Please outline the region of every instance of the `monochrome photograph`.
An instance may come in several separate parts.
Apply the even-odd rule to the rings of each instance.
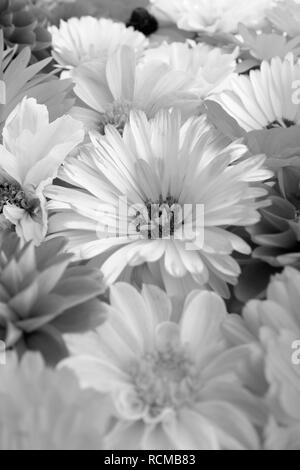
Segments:
[[[200,465],[199,451],[300,451],[300,0],[0,0],[0,451],[101,451],[100,464],[136,468],[146,465]]]

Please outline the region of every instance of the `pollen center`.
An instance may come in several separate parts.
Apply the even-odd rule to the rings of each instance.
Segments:
[[[116,102],[108,107],[106,113],[103,113],[101,117],[101,121],[99,125],[99,132],[103,135],[105,135],[105,127],[110,124],[114,126],[122,136],[123,134],[124,128],[129,119],[130,112],[132,108],[129,103],[122,103]]]
[[[150,200],[146,201],[145,206],[136,212],[135,219],[136,231],[149,240],[172,238],[176,230],[181,225],[183,225],[183,217],[182,208],[174,197],[169,196],[164,200],[161,196],[158,202],[154,202]]]
[[[283,118],[282,121],[278,121],[276,120],[268,125],[267,128],[267,129],[284,128],[289,128],[295,126],[296,124],[295,122],[288,119]]]
[[[35,200],[28,197],[24,191],[17,183],[12,183],[7,182],[0,184],[0,214],[2,214],[5,206],[9,204],[24,210],[33,215],[39,205],[38,200]]]
[[[147,408],[147,413],[150,418],[157,418],[167,409],[171,409],[175,410],[196,400],[197,388],[197,380],[196,367],[185,350],[179,348],[179,350],[170,349],[170,350],[163,352],[158,351],[152,354],[145,355],[133,369],[132,374],[132,379],[138,400]]]

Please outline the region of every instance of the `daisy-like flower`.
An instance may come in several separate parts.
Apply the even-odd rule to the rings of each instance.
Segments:
[[[249,302],[244,311],[243,318],[231,316],[225,328],[230,332],[232,338],[236,338],[235,344],[250,343],[256,342],[260,345],[264,362],[264,372],[267,384],[266,399],[272,418],[273,424],[267,428],[267,447],[272,448],[279,436],[283,436],[282,445],[289,447],[296,445],[299,451],[299,436],[300,414],[299,408],[300,398],[300,368],[299,363],[300,351],[300,316],[299,312],[300,292],[300,272],[293,268],[286,268],[283,273],[274,277],[267,291],[267,299],[263,301],[256,300]]]
[[[49,241],[36,248],[30,243],[21,248],[19,239],[14,235],[9,235],[2,238],[0,249],[0,300],[1,304],[0,321],[0,340],[6,343],[7,348],[16,350],[20,357],[28,350],[40,351],[49,364],[54,364],[69,355],[62,334],[68,332],[82,332],[87,331],[101,324],[104,318],[102,305],[97,298],[104,290],[104,285],[98,271],[80,266],[76,267],[71,266],[72,256],[63,253],[65,242],[61,240]]]
[[[279,127],[288,128],[295,125],[300,124],[300,106],[299,95],[300,71],[300,62],[296,61],[293,54],[289,54],[283,61],[279,57],[272,59],[271,63],[263,60],[260,71],[251,71],[249,77],[236,75],[232,79],[229,89],[211,98],[220,104],[228,114],[234,118],[242,128],[248,132],[261,129],[270,129]]]
[[[123,23],[118,23],[111,20],[103,18],[99,19],[88,16],[79,19],[72,18],[66,22],[62,20],[59,28],[54,26],[50,28],[52,39],[53,55],[58,64],[63,68],[71,70],[85,63],[98,58],[104,62],[121,46],[125,45],[133,48],[135,52],[141,54],[148,45],[148,41],[142,33],[136,31],[131,27],[127,28]]]
[[[204,98],[208,97],[210,93],[217,89],[219,90],[226,87],[225,83],[228,78],[236,69],[236,61],[239,52],[237,48],[231,53],[227,53],[223,50],[218,48],[213,48],[204,44],[197,44],[192,41],[181,43],[164,44],[159,47],[147,50],[144,55],[145,61],[159,61],[167,64],[174,70],[185,72],[191,81],[192,90],[196,92],[199,97]]]
[[[242,23],[239,27],[239,33],[242,38],[241,48],[248,50],[253,58],[257,59],[257,65],[259,65],[262,60],[270,61],[272,58],[279,57],[283,60],[289,53],[293,53],[296,57],[300,55],[300,28],[299,31],[299,35],[290,40],[284,35],[273,32],[269,33],[258,32],[245,26]]]
[[[183,72],[173,70],[165,63],[149,62],[145,64],[138,64],[134,51],[127,46],[123,46],[109,58],[106,65],[101,61],[94,61],[79,67],[73,72],[72,77],[75,83],[75,93],[90,109],[77,107],[71,112],[74,117],[81,120],[89,130],[94,129],[103,134],[106,124],[113,124],[122,134],[125,124],[129,118],[130,110],[137,109],[144,111],[150,119],[161,109],[178,108],[187,115],[194,114],[200,103],[199,99],[196,94],[191,91],[191,79]]]
[[[128,284],[118,284],[111,289],[111,305],[108,309],[108,321],[94,332],[77,338],[70,336],[66,339],[73,356],[62,363],[77,374],[83,387],[90,387],[110,396],[114,404],[117,423],[104,441],[108,449],[131,449],[156,450],[193,449],[197,450],[242,449],[257,449],[259,442],[254,426],[264,424],[264,413],[259,400],[255,400],[243,386],[239,373],[246,370],[245,360],[257,352],[251,347],[229,349],[222,331],[222,326],[228,317],[224,302],[216,294],[207,292],[194,292],[187,298],[179,324],[172,319],[172,305],[166,294],[153,286],[144,286],[141,294]]]
[[[0,112],[0,127],[1,135],[5,121],[11,113],[24,97],[35,98],[39,104],[44,104],[48,107],[51,120],[54,120],[68,112],[74,103],[74,99],[69,99],[68,95],[72,87],[72,82],[68,80],[60,80],[52,74],[44,73],[43,70],[51,61],[51,59],[46,59],[30,66],[31,53],[29,48],[25,48],[20,52],[16,54],[16,49],[4,49],[3,35],[0,31],[0,71],[1,89]]]
[[[107,404],[100,394],[92,390],[82,391],[76,378],[70,371],[54,371],[46,368],[42,359],[39,354],[27,353],[19,364],[15,354],[7,354],[7,362],[5,366],[0,366],[0,451],[20,450],[99,450],[103,448],[103,436],[108,420]]]
[[[234,0],[151,0],[155,12],[160,13],[162,17],[172,19],[181,29],[198,32],[219,33],[236,33],[238,29],[238,24],[243,23],[249,26],[259,26],[264,23],[267,9],[272,6],[274,0],[253,0],[250,2],[247,0],[241,0],[237,2]]]
[[[46,200],[43,194],[45,187],[50,184],[57,175],[58,169],[68,154],[83,140],[84,134],[81,123],[68,116],[60,118],[53,123],[49,123],[49,115],[46,106],[40,105],[33,99],[25,98],[12,113],[7,120],[3,132],[3,143],[0,147],[0,219],[2,227],[10,223],[24,242],[33,240],[37,245],[42,241],[47,231],[47,223]]]
[[[224,295],[228,294],[226,283],[235,283],[241,269],[231,256],[234,250],[244,253],[250,253],[250,248],[244,241],[227,230],[227,226],[246,226],[256,223],[259,219],[258,208],[267,204],[262,198],[266,193],[265,189],[256,187],[255,183],[268,179],[273,174],[263,167],[265,156],[259,156],[243,159],[248,148],[238,142],[227,146],[226,140],[207,124],[205,117],[192,118],[183,124],[179,111],[161,111],[153,120],[149,121],[143,112],[132,112],[129,124],[125,126],[123,138],[113,126],[107,126],[105,138],[95,134],[93,139],[95,150],[68,160],[59,174],[59,178],[71,184],[73,188],[54,186],[48,188],[49,208],[56,214],[51,217],[49,233],[56,236],[65,235],[69,242],[69,248],[80,259],[97,259],[101,254],[106,260],[102,267],[107,284],[114,283],[125,270],[147,263],[160,269],[165,284],[177,294],[184,286],[188,289],[208,283]]]
[[[287,36],[294,37],[299,36],[300,30],[300,2],[293,0],[278,1],[274,6],[268,13],[268,19],[271,21],[272,25],[280,31],[289,35]]]

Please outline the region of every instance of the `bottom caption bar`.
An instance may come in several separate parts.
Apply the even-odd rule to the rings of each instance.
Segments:
[[[168,465],[166,466],[175,465],[197,465],[197,453],[193,452],[178,452],[174,453],[168,452],[142,452],[140,451],[127,453],[114,451],[115,452],[103,452],[103,461],[104,465],[112,465],[125,466],[131,468],[136,468],[142,465]]]

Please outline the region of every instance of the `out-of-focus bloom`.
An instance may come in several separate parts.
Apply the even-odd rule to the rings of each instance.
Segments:
[[[39,354],[27,353],[19,364],[16,355],[9,353],[7,357],[7,362],[5,366],[0,366],[0,451],[20,450],[99,450],[103,448],[102,440],[109,418],[107,404],[102,395],[92,390],[82,391],[76,378],[70,371],[54,371],[46,368],[44,363]]]
[[[283,61],[279,57],[272,59],[271,63],[263,60],[260,71],[251,71],[249,77],[236,75],[232,79],[229,89],[212,98],[222,106],[226,112],[236,120],[240,126],[248,132],[260,129],[271,129],[279,127],[288,128],[295,125],[300,124],[300,103],[299,96],[300,70],[300,63],[296,61],[293,54],[289,54]]]
[[[253,0],[250,2],[247,0],[241,0],[237,3],[236,0],[150,0],[153,6],[152,11],[160,18],[172,20],[182,29],[190,31],[201,32],[203,31],[211,33],[237,33],[239,23],[243,23],[249,26],[254,26],[258,27],[265,22],[267,9],[274,3],[273,0]]]
[[[179,324],[173,319],[171,302],[164,292],[152,286],[144,286],[141,294],[128,284],[119,284],[111,289],[111,305],[108,309],[108,322],[94,332],[78,337],[67,336],[67,344],[74,355],[62,363],[77,374],[83,387],[90,387],[109,395],[113,401],[118,422],[104,441],[108,449],[129,449],[158,450],[193,449],[197,450],[242,449],[256,449],[260,444],[253,425],[263,425],[265,415],[259,399],[255,399],[244,387],[240,375],[240,371],[246,372],[249,356],[257,354],[256,347],[228,348],[222,328],[227,319],[226,305],[216,294],[207,292],[194,292],[187,298]]]
[[[300,272],[292,268],[286,268],[283,274],[275,276],[268,289],[267,300],[263,301],[256,300],[249,302],[244,311],[243,318],[231,316],[226,325],[226,329],[235,340],[235,344],[244,344],[256,342],[260,345],[264,361],[264,371],[267,384],[266,400],[272,417],[279,427],[273,426],[267,428],[267,447],[273,447],[280,434],[286,436],[281,445],[291,447],[296,446],[299,451],[300,397],[300,368],[298,363],[300,354],[297,350],[300,338],[300,312],[299,308],[300,296]]]
[[[65,242],[61,240],[49,241],[36,248],[30,243],[21,248],[20,243],[15,235],[2,236],[0,251],[0,339],[5,342],[8,349],[14,348],[21,357],[27,350],[40,351],[50,364],[54,364],[69,354],[62,336],[65,333],[89,331],[103,322],[103,309],[100,302],[97,298],[104,290],[102,280],[96,271],[88,268],[70,266],[72,256],[63,253]]]
[[[75,83],[75,93],[90,109],[77,107],[71,112],[74,117],[81,120],[89,130],[96,130],[103,134],[106,124],[112,124],[122,133],[126,122],[128,122],[130,111],[136,109],[144,111],[149,118],[153,117],[160,109],[178,108],[188,116],[195,113],[201,102],[196,94],[191,91],[191,79],[183,72],[172,70],[167,64],[154,62],[150,62],[146,64],[138,64],[136,55],[132,49],[127,46],[123,46],[109,58],[106,65],[101,61],[93,61],[79,67],[73,71],[72,76]]]
[[[125,45],[131,47],[137,54],[141,54],[148,44],[146,37],[132,28],[127,28],[124,24],[115,22],[109,19],[88,17],[83,17],[79,19],[73,18],[66,22],[62,20],[59,28],[54,26],[50,28],[52,39],[53,55],[58,64],[63,68],[68,69],[72,69],[92,60],[97,59],[106,63],[108,58],[121,46]]]
[[[279,426],[273,419],[270,422],[270,423],[266,429],[265,438],[265,450],[277,451],[281,450],[284,451],[291,451],[300,450],[300,423],[286,427]]]
[[[212,92],[217,90],[223,89],[228,78],[236,70],[236,60],[238,56],[238,48],[231,53],[227,53],[218,48],[213,48],[204,44],[197,44],[191,41],[184,43],[180,43],[164,44],[159,47],[147,50],[144,56],[146,62],[151,61],[157,61],[162,62],[168,65],[174,70],[185,72],[191,81],[191,88],[200,98],[205,98]]]
[[[250,248],[244,241],[227,230],[227,226],[248,226],[259,221],[258,208],[268,204],[263,198],[268,192],[255,184],[271,177],[272,173],[263,168],[265,157],[261,155],[245,159],[247,148],[239,142],[227,146],[226,140],[207,123],[205,117],[194,117],[183,123],[178,112],[162,111],[150,122],[142,112],[132,112],[129,124],[125,125],[123,138],[113,126],[107,126],[105,137],[95,135],[93,139],[95,150],[70,159],[61,170],[59,178],[72,185],[74,189],[56,186],[47,189],[47,195],[52,201],[48,207],[55,213],[50,222],[50,234],[64,234],[69,241],[69,250],[76,253],[78,259],[94,259],[99,267],[106,260],[102,268],[106,281],[110,284],[115,282],[123,272],[145,263],[160,270],[165,284],[176,295],[184,289],[188,290],[207,283],[223,295],[228,295],[226,283],[235,283],[241,270],[231,255],[234,250],[249,254]]]
[[[257,65],[260,65],[260,62],[264,60],[269,61],[277,56],[283,59],[290,53],[293,53],[296,57],[300,55],[300,27],[299,30],[299,34],[294,38],[290,40],[282,34],[274,33],[275,32],[269,33],[258,32],[245,26],[242,23],[239,27],[239,33],[242,39],[241,48],[248,50],[253,58],[257,59]]]
[[[68,96],[72,86],[72,82],[68,80],[60,80],[52,74],[43,73],[44,68],[50,63],[51,59],[46,59],[33,65],[29,65],[31,54],[29,48],[24,48],[21,52],[17,54],[14,48],[4,50],[3,36],[0,31],[0,71],[1,89],[0,112],[0,127],[1,135],[5,121],[11,113],[24,97],[35,98],[39,104],[45,104],[48,108],[51,122],[69,111],[74,103],[74,99],[69,99]]]
[[[51,43],[51,36],[47,29],[47,20],[46,15],[42,8],[39,7],[34,0],[2,0],[0,6],[0,29],[3,31],[5,42],[8,46],[17,45],[20,49],[26,46],[29,46],[34,54],[38,53],[50,47]]]
[[[299,1],[292,0],[278,1],[274,6],[268,13],[268,18],[275,27],[280,31],[289,35],[287,36],[294,37],[299,36],[300,28],[300,5]]]
[[[49,123],[49,115],[46,106],[40,105],[33,99],[25,98],[7,119],[3,132],[3,143],[0,147],[0,192],[1,196],[0,213],[0,219],[1,225],[11,224],[21,239],[26,242],[32,240],[38,245],[43,239],[47,232],[47,221],[46,200],[43,193],[46,186],[50,184],[57,175],[60,166],[71,151],[82,142],[84,135],[81,123],[67,116],[57,119],[54,123]]]

